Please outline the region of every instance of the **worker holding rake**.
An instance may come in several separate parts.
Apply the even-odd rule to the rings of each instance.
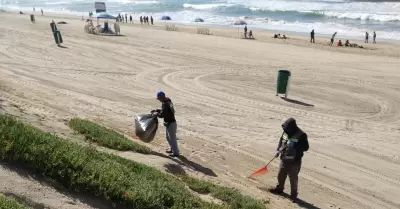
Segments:
[[[291,193],[290,197],[292,202],[296,202],[298,193],[298,175],[300,171],[302,162],[303,153],[309,150],[309,146],[308,139],[306,134],[298,127],[294,118],[288,118],[282,125],[283,133],[280,139],[275,157],[280,157],[281,160],[277,180],[278,178],[278,182],[277,187],[269,189],[270,192],[276,194],[282,194],[287,176],[289,176],[291,188]]]

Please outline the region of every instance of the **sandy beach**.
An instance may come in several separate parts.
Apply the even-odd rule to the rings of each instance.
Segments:
[[[47,130],[61,134],[67,132],[64,121],[76,116],[98,121],[131,136],[134,132],[133,117],[137,114],[146,113],[160,105],[154,94],[159,90],[164,90],[173,101],[177,112],[179,145],[184,156],[205,168],[201,170],[187,169],[194,175],[240,189],[248,194],[269,199],[273,208],[400,208],[400,128],[400,96],[398,92],[400,88],[400,46],[395,44],[363,44],[360,40],[355,43],[363,45],[365,49],[328,47],[328,38],[321,42],[316,36],[317,44],[310,44],[308,37],[292,36],[284,41],[271,38],[273,34],[255,31],[256,40],[237,39],[237,29],[210,28],[212,35],[196,35],[196,26],[177,25],[179,32],[164,30],[164,23],[158,23],[154,26],[141,26],[137,24],[120,24],[122,36],[116,37],[88,35],[84,33],[84,22],[78,17],[54,15],[50,16],[36,16],[36,23],[31,23],[28,15],[22,15],[0,12],[0,110],[14,114]],[[301,204],[293,204],[289,201],[266,192],[263,188],[275,186],[278,161],[272,163],[269,174],[251,180],[246,178],[251,172],[265,165],[273,156],[281,133],[281,123],[289,117],[294,117],[309,137],[310,149],[305,155],[300,174],[299,196]],[[289,97],[285,100],[275,95],[277,71],[283,69],[292,71],[292,76]],[[58,25],[64,40],[62,49],[55,44],[49,23],[53,21],[65,21],[69,24]],[[156,150],[165,151],[166,145],[163,126],[155,141],[148,145]],[[168,162],[151,157],[136,159],[159,167]],[[28,186],[24,194],[35,196],[35,190]],[[14,174],[0,170],[1,175],[9,176]],[[25,190],[21,183],[18,188],[13,190]]]

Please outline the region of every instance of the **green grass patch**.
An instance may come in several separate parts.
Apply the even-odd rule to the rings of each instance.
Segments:
[[[104,198],[110,200],[115,203],[120,203],[130,208],[152,209],[175,208],[213,208],[218,209],[224,207],[217,205],[213,205],[200,200],[200,198],[192,194],[179,179],[148,166],[113,155],[101,152],[93,148],[79,145],[79,144],[60,138],[53,134],[46,133],[36,128],[21,122],[10,116],[0,115],[0,158],[4,161],[17,164],[22,165],[58,182],[64,186],[72,189],[78,192],[87,192]]]
[[[68,124],[71,129],[84,136],[86,140],[93,142],[105,147],[121,151],[132,151],[144,154],[150,154],[152,153],[151,149],[145,146],[138,144],[127,138],[123,135],[113,130],[100,125],[85,119],[74,118],[70,120]]]
[[[187,184],[189,188],[201,194],[209,194],[213,197],[223,201],[227,203],[232,208],[243,208],[262,209],[266,209],[265,202],[249,197],[251,196],[246,196],[240,193],[237,189],[229,188],[213,184],[209,182],[204,181],[187,176],[180,176],[180,179]]]
[[[79,192],[87,192],[111,201],[117,204],[121,204],[129,208],[152,209],[181,209],[192,208],[213,209],[266,208],[258,206],[258,201],[243,196],[235,190],[228,189],[222,190],[221,187],[206,183],[202,186],[201,181],[192,179],[192,189],[196,183],[200,185],[196,190],[203,187],[208,188],[212,195],[226,202],[224,205],[220,205],[206,202],[190,192],[181,180],[171,175],[166,174],[154,168],[114,155],[102,152],[90,147],[83,146],[25,124],[17,120],[13,116],[0,115],[0,160],[21,165],[57,182],[66,187]]]
[[[2,195],[0,195],[0,209],[31,209],[27,207],[26,207],[19,203],[13,198],[9,198]]]

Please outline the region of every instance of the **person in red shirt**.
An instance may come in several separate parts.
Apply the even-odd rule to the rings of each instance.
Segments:
[[[340,39],[338,43],[337,42],[337,46],[338,46],[342,47],[343,45]]]

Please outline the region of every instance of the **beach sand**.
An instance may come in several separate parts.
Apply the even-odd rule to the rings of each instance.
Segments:
[[[400,131],[399,127],[400,109],[400,74],[400,46],[392,44],[364,45],[365,49],[328,47],[328,37],[324,42],[310,45],[307,37],[294,36],[287,40],[272,39],[271,33],[254,32],[255,40],[237,39],[237,29],[210,28],[213,35],[195,35],[195,26],[180,26],[181,32],[164,31],[162,22],[155,26],[121,25],[121,37],[93,36],[84,33],[84,22],[77,17],[47,16],[36,16],[36,23],[32,25],[28,15],[20,15],[2,12],[0,16],[0,110],[14,114],[49,131],[59,133],[69,132],[64,122],[73,117],[82,117],[97,121],[130,135],[134,133],[133,118],[135,114],[146,113],[160,105],[155,98],[155,91],[164,90],[173,101],[177,112],[179,145],[184,156],[195,163],[187,171],[194,175],[240,189],[250,195],[270,199],[272,208],[400,208]],[[300,127],[309,135],[310,150],[305,154],[300,174],[299,197],[302,201],[300,206],[264,191],[265,187],[275,187],[278,161],[271,164],[269,173],[252,180],[246,178],[251,172],[264,166],[273,156],[281,133],[281,123],[289,117],[295,117]],[[277,71],[282,69],[290,70],[292,75],[288,100],[275,96]],[[69,24],[58,26],[64,38],[64,48],[56,46],[49,25],[52,19],[56,22],[63,20]],[[156,150],[164,152],[166,145],[163,126],[155,141],[148,145]],[[129,157],[161,167],[166,160]],[[36,191],[27,186],[25,193],[34,195]],[[0,170],[1,175],[10,175]],[[119,153],[126,156],[130,153]]]

